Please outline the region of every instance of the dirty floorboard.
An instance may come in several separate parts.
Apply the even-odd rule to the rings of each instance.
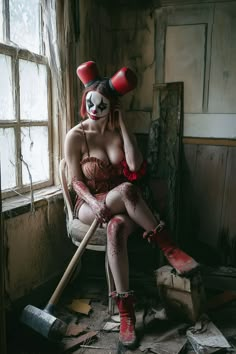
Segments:
[[[105,279],[85,279],[78,277],[66,290],[58,304],[55,316],[65,321],[71,330],[62,341],[52,342],[19,323],[15,320],[14,326],[11,322],[11,328],[8,334],[8,354],[41,354],[45,353],[52,354],[68,353],[79,354],[100,354],[131,353],[138,354],[142,353],[175,354],[181,353],[194,354],[194,350],[188,341],[177,349],[182,337],[177,338],[177,342],[170,342],[166,341],[165,348],[159,350],[154,347],[151,350],[150,347],[159,335],[162,336],[167,332],[177,328],[178,337],[190,324],[186,324],[180,321],[169,321],[163,314],[163,308],[160,303],[155,285],[150,282],[151,286],[140,286],[140,284],[133,284],[137,296],[136,309],[137,321],[136,326],[140,345],[136,348],[132,350],[125,348],[119,343],[118,336],[118,330],[114,331],[108,331],[104,330],[104,325],[111,322],[115,325],[118,316],[112,317],[108,314],[108,296]],[[223,353],[236,353],[235,345],[236,347],[236,301],[231,301],[218,308],[214,307],[213,311],[209,311],[210,317],[230,342],[233,346],[227,350],[214,350]],[[82,300],[86,299],[84,307],[88,310],[87,314],[80,313],[70,308],[73,300]],[[204,354],[209,354],[210,352],[204,350]]]

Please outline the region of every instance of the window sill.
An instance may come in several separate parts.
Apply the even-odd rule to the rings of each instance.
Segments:
[[[60,186],[53,186],[41,189],[34,192],[34,201],[32,205],[31,201],[31,197],[30,193],[26,193],[26,194],[4,199],[2,202],[2,212],[5,219],[11,218],[25,213],[32,212],[38,208],[48,204],[48,202],[54,200],[63,198],[62,193]]]

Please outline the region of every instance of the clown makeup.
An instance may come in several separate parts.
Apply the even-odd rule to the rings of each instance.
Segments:
[[[86,109],[88,114],[90,118],[94,120],[98,120],[101,118],[105,117],[109,114],[110,110],[110,100],[105,97],[98,92],[96,91],[92,91],[88,93],[86,97]]]

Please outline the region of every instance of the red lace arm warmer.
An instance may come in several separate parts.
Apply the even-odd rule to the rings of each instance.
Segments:
[[[134,181],[140,179],[146,174],[147,170],[147,161],[145,160],[143,160],[142,164],[139,170],[137,171],[130,171],[129,167],[125,159],[121,163],[123,167],[123,173],[126,178],[130,181]]]
[[[94,202],[95,199],[90,192],[89,188],[85,185],[85,183],[81,181],[76,179],[77,178],[73,178],[72,180],[72,184],[73,188],[77,195],[90,205]]]

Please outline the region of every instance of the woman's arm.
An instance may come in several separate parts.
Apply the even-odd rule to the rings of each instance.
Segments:
[[[123,140],[125,157],[128,166],[131,172],[132,171],[137,171],[139,170],[141,166],[143,161],[143,157],[138,147],[136,139],[134,135],[128,129],[125,121],[123,118],[122,112],[118,109],[119,117],[119,122],[122,136]]]

